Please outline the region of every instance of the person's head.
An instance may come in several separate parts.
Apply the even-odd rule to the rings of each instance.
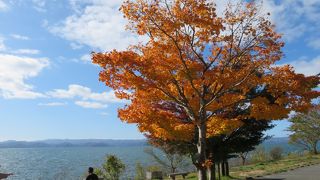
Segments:
[[[94,170],[93,167],[89,167],[88,170],[89,173],[92,174]]]

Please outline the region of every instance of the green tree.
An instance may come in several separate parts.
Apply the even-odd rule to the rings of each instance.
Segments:
[[[248,119],[242,119],[243,125],[239,128],[228,134],[226,134],[209,138],[207,143],[208,145],[208,153],[212,159],[213,164],[219,165],[220,163],[221,169],[221,174],[224,176],[229,176],[229,168],[228,159],[231,158],[237,157],[239,156],[242,160],[242,164],[245,164],[246,159],[249,151],[251,151],[255,149],[257,145],[261,144],[265,140],[270,137],[264,135],[264,131],[265,131],[274,127],[271,123],[271,121],[264,120]],[[216,169],[214,165],[207,170],[210,172],[210,177],[214,177]],[[241,113],[239,112],[235,111],[235,113]]]
[[[100,169],[95,169],[95,173],[99,176],[109,180],[119,180],[119,179],[121,175],[125,170],[125,165],[119,158],[114,155],[107,155],[105,161]]]
[[[318,143],[320,139],[320,106],[318,105],[311,109],[309,112],[305,113],[298,113],[296,114],[291,118],[288,120],[293,124],[287,129],[293,133],[289,136],[291,144],[296,144],[303,147],[305,149],[315,154],[318,154],[318,148],[317,150]]]
[[[239,128],[228,134],[217,136],[211,137],[207,139],[207,154],[209,154],[213,164],[208,170],[208,174],[214,179],[215,177],[215,173],[217,170],[214,165],[222,164],[222,173],[224,175],[229,175],[229,168],[227,159],[238,156],[243,152],[243,163],[245,163],[247,153],[255,149],[257,145],[258,145],[270,137],[264,135],[264,131],[265,131],[274,127],[271,123],[271,121],[266,120],[246,119],[242,119],[243,125]],[[153,138],[147,136],[149,143],[156,147],[160,149],[166,149],[166,151],[174,152],[180,154],[191,157],[192,162],[196,160],[196,155],[197,149],[192,145],[197,142],[194,140],[189,142],[185,141],[172,141],[168,140],[166,141],[161,139]],[[235,109],[231,112],[236,113],[243,113],[243,108],[241,112]]]

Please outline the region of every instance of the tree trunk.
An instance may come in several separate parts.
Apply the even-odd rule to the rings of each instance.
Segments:
[[[313,152],[314,154],[318,154],[317,145],[317,143],[313,144],[312,148],[313,146]]]
[[[246,158],[244,156],[242,159],[242,165],[244,166],[246,162]]]
[[[208,168],[208,172],[209,180],[216,180],[216,171],[215,173],[216,169],[215,171],[216,167],[215,169],[215,164],[214,161],[210,168]]]
[[[176,167],[171,167],[171,173],[175,173],[176,171]]]
[[[226,168],[226,176],[230,176],[229,171],[229,166],[228,161],[225,162]]]
[[[240,155],[242,162],[243,167],[244,166],[246,162],[246,157],[244,155]]]
[[[201,180],[207,180],[206,167],[204,166],[206,159],[206,126],[205,122],[201,121],[201,123],[198,127],[198,144],[197,142],[198,158],[197,162],[198,164],[197,168],[198,174],[198,179]]]
[[[218,166],[218,179],[221,180],[221,170],[220,165],[221,163],[219,161]]]
[[[206,171],[206,169],[202,168],[198,168],[197,172],[198,170],[198,179],[201,180],[207,180]]]
[[[226,176],[225,169],[225,162],[223,161],[221,162],[222,176]]]

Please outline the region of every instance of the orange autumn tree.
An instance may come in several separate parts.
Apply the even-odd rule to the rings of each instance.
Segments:
[[[128,28],[138,35],[149,37],[148,42],[144,44],[133,45],[125,51],[114,50],[110,52],[92,54],[92,62],[101,66],[100,78],[106,85],[114,89],[118,98],[127,99],[132,102],[118,111],[120,119],[128,123],[136,123],[140,131],[151,137],[167,140],[176,140],[189,141],[196,138],[198,178],[202,180],[206,179],[206,166],[208,162],[206,151],[206,138],[229,131],[242,125],[240,119],[250,118],[271,120],[286,118],[290,111],[304,111],[309,108],[311,99],[319,96],[319,92],[311,90],[319,84],[319,78],[315,76],[306,77],[301,74],[296,74],[291,66],[275,66],[275,63],[281,59],[283,55],[281,49],[284,45],[279,34],[275,32],[274,27],[264,15],[260,15],[254,3],[240,3],[235,6],[229,5],[222,16],[218,16],[214,4],[206,0],[128,0],[123,3],[121,10],[129,21]],[[232,116],[227,116],[236,108],[250,108],[249,113]],[[260,91],[271,93],[272,99],[265,96]],[[254,90],[255,96],[250,95]]]

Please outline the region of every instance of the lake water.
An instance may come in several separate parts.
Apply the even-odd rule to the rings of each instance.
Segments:
[[[85,174],[89,166],[100,167],[104,160],[105,154],[116,154],[127,166],[125,179],[132,177],[135,171],[135,166],[136,162],[140,162],[144,165],[150,165],[151,161],[143,151],[145,147],[85,147],[51,148],[12,148],[0,149],[0,172],[14,173],[14,175],[7,179],[12,180],[42,180],[61,179],[65,180],[82,179],[81,177]]]
[[[78,147],[44,148],[0,148],[0,172],[4,173],[14,173],[14,175],[7,179],[12,180],[77,180],[82,179],[86,173],[89,166],[96,167],[100,167],[103,162],[106,154],[113,154],[119,157],[126,165],[126,172],[123,179],[130,179],[134,176],[136,163],[139,162],[144,166],[155,165],[154,161],[148,157],[148,155],[144,153],[144,149],[148,146],[132,146],[130,147]],[[280,146],[286,151],[284,152],[296,151],[297,148],[288,144],[286,139],[277,139],[263,143],[263,146],[268,150],[275,146]],[[186,168],[189,170],[190,166]]]

